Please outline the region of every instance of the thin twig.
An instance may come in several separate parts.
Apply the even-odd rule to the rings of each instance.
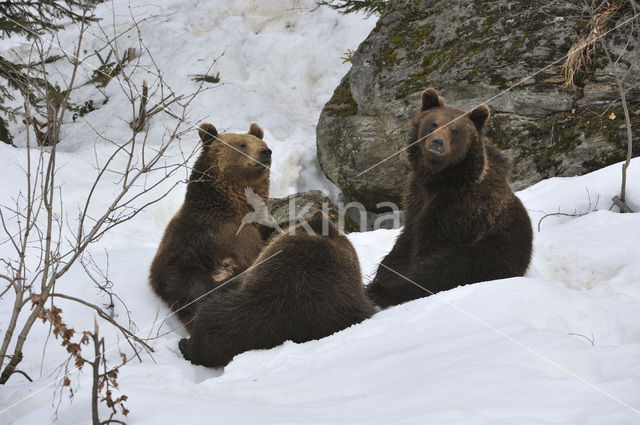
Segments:
[[[51,294],[52,298],[53,297],[61,298],[73,301],[86,306],[95,310],[99,317],[107,321],[115,327],[122,333],[127,337],[132,339],[136,342],[143,346],[147,351],[152,352],[155,350],[150,346],[143,340],[138,337],[130,331],[122,326],[113,319],[107,314],[98,306],[82,299],[68,295],[57,292]],[[127,341],[131,347],[135,349],[132,344],[127,338]]]

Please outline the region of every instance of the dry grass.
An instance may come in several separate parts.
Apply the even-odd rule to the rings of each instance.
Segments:
[[[617,6],[607,3],[601,11],[592,15],[589,25],[590,30],[588,35],[581,37],[573,44],[569,50],[565,61],[560,68],[563,73],[564,79],[563,87],[567,88],[574,87],[574,77],[581,69],[586,69],[587,65],[591,64],[596,50],[596,41],[605,27],[607,22],[612,14],[617,10]]]

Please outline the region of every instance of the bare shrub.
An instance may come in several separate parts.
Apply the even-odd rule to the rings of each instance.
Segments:
[[[98,335],[98,320],[116,330],[138,359],[143,351],[150,354],[153,350],[145,338],[140,337],[127,307],[114,291],[107,272],[99,266],[91,254],[91,247],[116,227],[135,218],[144,209],[162,199],[180,183],[173,175],[183,169],[196,151],[183,151],[177,159],[166,156],[168,149],[178,143],[181,136],[195,128],[195,124],[188,121],[187,116],[191,103],[205,89],[202,83],[190,94],[177,94],[167,84],[143,40],[138,22],[132,17],[133,23],[121,33],[108,34],[99,26],[104,38],[103,57],[116,58],[116,71],[99,80],[100,84],[117,84],[125,95],[131,111],[127,137],[119,140],[108,138],[104,128],[95,128],[79,114],[74,114],[73,120],[80,119],[94,132],[99,144],[110,149],[110,154],[94,160],[95,175],[84,200],[78,205],[64,205],[65,188],[58,180],[58,150],[65,142],[61,130],[67,123],[65,112],[74,106],[70,99],[75,90],[88,84],[96,84],[96,67],[88,81],[78,82],[79,70],[94,53],[83,53],[83,42],[90,22],[81,19],[73,52],[67,52],[54,42],[57,38],[47,40],[35,33],[29,57],[24,59],[24,74],[28,77],[15,82],[24,96],[23,116],[25,124],[24,173],[19,192],[7,203],[0,205],[0,225],[4,233],[0,241],[10,247],[12,254],[0,260],[0,280],[6,282],[0,289],[0,297],[12,297],[13,304],[0,345],[0,384],[4,384],[16,373],[32,379],[27,371],[18,368],[25,356],[25,343],[37,320],[41,319],[50,325],[51,333],[69,353],[60,387],[71,389],[69,365],[80,371],[87,362],[93,371],[92,406],[94,424],[125,423],[113,417],[119,412],[126,415],[125,396],[114,396],[119,368],[127,362],[127,356],[121,353],[121,363],[108,368],[104,338]],[[106,308],[66,292],[62,280],[75,264],[81,265],[91,283],[109,298]],[[56,301],[61,299],[86,307],[98,318],[93,329],[78,330],[66,325]],[[59,47],[70,65],[70,73],[62,75],[49,68],[46,59]],[[167,122],[161,140],[150,141],[149,120],[162,111]],[[127,47],[124,54],[117,41],[130,32],[137,36],[138,48]],[[99,399],[106,404],[111,413],[107,420],[99,421],[96,405]],[[126,312],[127,323],[121,323],[112,315],[115,304]],[[107,183],[112,189],[110,202],[100,202],[100,191]],[[153,77],[153,83],[138,87],[134,81],[140,81],[139,74]],[[82,347],[92,343],[94,350],[90,356],[83,353]],[[86,17],[95,5],[87,5],[82,11]],[[44,102],[44,108],[36,108],[36,102]],[[143,64],[142,55],[153,65]],[[45,80],[45,85],[36,84],[39,78]],[[133,52],[141,52],[132,59]]]

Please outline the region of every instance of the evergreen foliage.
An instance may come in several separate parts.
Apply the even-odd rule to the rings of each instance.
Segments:
[[[86,9],[91,10],[100,0],[6,0],[0,2],[0,39],[19,35],[31,40],[46,32],[52,32],[58,30],[70,22],[77,22],[83,19],[82,11]],[[38,99],[37,93],[48,93],[55,91],[51,86],[46,84],[42,76],[43,69],[42,65],[60,59],[60,56],[51,56],[30,64],[18,63],[13,62],[7,58],[0,56],[0,142],[12,144],[12,137],[8,130],[9,121],[15,121],[20,108],[12,108],[6,105],[7,101],[15,100],[14,94],[16,90],[34,106],[38,107],[42,99]],[[90,15],[84,20],[95,20],[94,15]]]
[[[380,15],[384,12],[387,7],[390,0],[324,0],[317,3],[320,6],[328,6],[339,11],[341,13],[346,14],[356,12],[363,12],[368,16],[373,14]]]

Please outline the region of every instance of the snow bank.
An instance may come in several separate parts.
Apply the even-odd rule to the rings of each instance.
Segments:
[[[303,344],[286,343],[271,350],[242,353],[223,371],[194,366],[183,360],[176,349],[181,330],[165,336],[154,342],[156,362],[130,363],[121,371],[120,386],[129,397],[130,424],[216,421],[230,424],[331,423],[401,423],[637,424],[640,401],[640,368],[636,360],[640,354],[640,325],[637,319],[640,308],[640,214],[623,215],[603,210],[580,217],[551,217],[535,233],[533,265],[525,277],[469,285],[382,311],[369,320],[324,339]],[[546,212],[569,211],[581,207],[586,187],[606,205],[617,185],[619,164],[589,175],[543,182],[519,193],[534,218]],[[127,285],[120,288],[139,325],[151,322],[157,310],[162,315],[168,312],[146,287],[144,266],[152,260],[153,248],[129,248],[110,252],[114,281]],[[360,256],[363,272],[372,276],[379,260],[391,249],[397,230],[381,230],[349,235]],[[4,413],[12,424],[42,423],[42,417],[50,417],[50,391],[44,391]],[[87,375],[73,376],[81,381],[73,404],[63,403],[59,412],[61,424],[88,421]],[[46,376],[31,384],[16,384],[0,395],[0,405],[5,406],[27,395],[51,378]],[[640,160],[633,160],[629,181],[639,181]],[[640,188],[631,187],[628,198],[640,200]],[[90,314],[73,311],[73,315],[89,320]]]

